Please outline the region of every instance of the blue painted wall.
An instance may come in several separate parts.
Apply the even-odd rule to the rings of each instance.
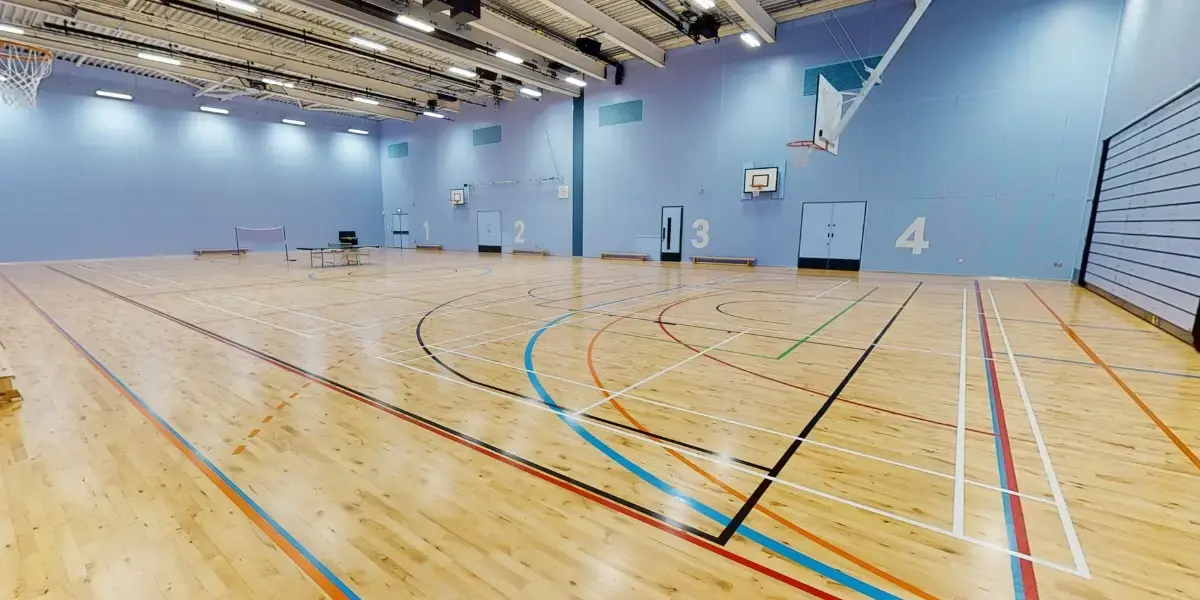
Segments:
[[[425,242],[424,222],[429,224],[429,241],[453,250],[473,250],[477,248],[476,212],[490,210],[501,210],[505,252],[514,247],[548,249],[552,254],[571,255],[571,199],[558,199],[558,186],[572,184],[572,99],[547,95],[539,102],[525,99],[503,103],[499,109],[468,106],[451,120],[418,119],[417,123],[387,122],[378,151],[382,164],[383,200],[385,212],[393,213],[399,208],[410,214],[409,226],[414,242]],[[475,130],[500,125],[500,142],[474,146]],[[449,203],[450,190],[463,187],[472,184],[467,205],[453,208]],[[406,158],[388,158],[387,145],[407,141],[409,153]],[[514,241],[514,223],[519,220],[525,223],[524,242]],[[553,177],[561,177],[559,181],[544,180]]]
[[[60,62],[43,86],[37,110],[0,109],[0,262],[11,261],[184,254],[195,248],[233,245],[233,227],[286,225],[292,247],[333,241],[339,229],[357,229],[363,242],[380,243],[381,187],[377,152],[378,124],[366,120],[304,111],[276,102],[230,101],[220,105],[233,111],[230,117],[197,112],[197,106],[217,102],[193,98],[194,90],[186,86]],[[131,93],[134,103],[95,97],[92,93],[100,88]],[[279,123],[284,116],[308,122],[304,128]],[[346,133],[348,127],[369,129],[371,137]]]
[[[661,205],[684,204],[686,224],[703,217],[711,223],[710,245],[701,251],[684,244],[684,254],[756,256],[765,264],[795,265],[803,201],[868,201],[863,267],[871,270],[1068,278],[1076,259],[1082,212],[1092,184],[1092,168],[1122,0],[936,0],[842,140],[840,157],[817,156],[806,170],[788,168],[783,176],[783,199],[742,200],[742,169],[747,165],[785,165],[787,140],[811,137],[814,98],[801,96],[805,68],[846,60],[819,17],[780,25],[779,43],[749,50],[732,38],[719,45],[671,52],[666,70],[631,62],[624,86],[590,86],[587,95],[585,174],[585,254],[637,248],[639,234],[657,236]],[[912,9],[911,1],[883,1],[838,12],[843,24],[864,56],[882,53]],[[645,100],[643,122],[598,128],[598,106],[635,99]],[[898,236],[919,216],[926,216],[929,248],[919,255],[893,247]]]

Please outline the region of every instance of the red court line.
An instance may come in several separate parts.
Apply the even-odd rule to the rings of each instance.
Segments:
[[[839,401],[876,411],[952,429],[956,429],[958,425],[930,419],[916,415],[896,411],[850,399],[844,396],[839,396]],[[704,355],[704,357],[748,374],[792,388],[827,397],[829,393],[778,379],[756,372],[728,362],[709,353]],[[679,339],[665,326],[663,319],[667,311],[675,306],[705,296],[690,297],[668,305],[658,315],[657,322],[661,330],[673,340],[699,354],[699,349]],[[977,434],[994,437],[995,433],[967,427],[966,430]]]
[[[977,299],[981,335],[988,377],[989,389],[994,406],[994,417],[998,435],[997,440],[1002,455],[1001,459],[1004,475],[1003,487],[1013,492],[1019,492],[1014,459],[1012,453],[999,383],[987,321],[988,317],[982,299],[979,283],[976,281],[974,286]],[[1029,542],[1021,497],[1011,493],[1004,498],[1011,509],[1012,528],[1018,552],[1032,557]],[[1015,559],[1019,566],[1025,599],[1037,600],[1039,596],[1033,563],[1024,559]]]
[[[1174,444],[1196,468],[1200,470],[1200,459],[1183,440],[1179,438],[1167,424],[1159,418],[1131,387],[1127,385],[1115,371],[1097,355],[1089,345],[1044,301],[1031,286],[1025,284],[1028,289],[1058,322],[1060,326],[1075,343],[1079,346],[1092,362],[1104,369],[1115,382],[1126,394]]]
[[[585,489],[576,486],[526,464],[516,455],[511,456],[505,451],[450,429],[443,425],[365,395],[334,381],[299,368],[263,352],[246,346],[166,313],[142,304],[93,283],[56,271],[115,297],[273,365],[308,380],[301,388],[306,388],[314,383],[452,441],[596,503],[742,565],[822,600],[841,600],[836,596],[730,551],[723,547],[651,518]],[[330,595],[335,600],[342,597]]]
[[[761,504],[757,504],[755,508],[782,525],[869,572],[897,586],[926,600],[938,600],[934,596],[898,578],[834,544],[799,526]],[[624,407],[603,384],[595,367],[593,358],[595,342],[610,327],[627,317],[621,315],[595,332],[588,345],[586,352],[586,363],[593,381],[610,404],[628,420],[637,429],[649,433],[648,429],[631,414]],[[726,492],[744,502],[748,501],[748,497],[678,452],[670,448],[663,448],[672,456]]]

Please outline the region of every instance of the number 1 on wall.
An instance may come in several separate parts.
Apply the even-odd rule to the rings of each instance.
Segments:
[[[425,233],[425,241],[429,241],[430,237],[430,232],[429,223],[424,221],[423,225]]]

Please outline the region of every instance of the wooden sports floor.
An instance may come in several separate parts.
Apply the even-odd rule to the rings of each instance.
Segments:
[[[853,276],[786,270],[390,250],[370,266],[315,270],[271,254],[205,259],[178,257],[0,266],[0,330],[26,401],[0,409],[0,598],[372,598],[637,598],[1200,598],[1200,354],[1096,296],[1062,283],[864,273]]]

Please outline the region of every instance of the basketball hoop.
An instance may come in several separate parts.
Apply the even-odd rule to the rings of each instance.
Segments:
[[[752,197],[757,198],[761,192],[766,186],[765,184],[760,184],[756,185],[752,184],[751,186],[751,191]]]
[[[799,141],[794,141],[787,143],[787,147],[791,150],[794,163],[796,166],[801,168],[807,165],[811,156],[814,151],[827,151],[824,144],[811,140],[803,140]]]
[[[37,92],[41,81],[51,74],[54,56],[52,52],[44,48],[0,39],[0,99],[5,105],[31,107],[36,105]]]

